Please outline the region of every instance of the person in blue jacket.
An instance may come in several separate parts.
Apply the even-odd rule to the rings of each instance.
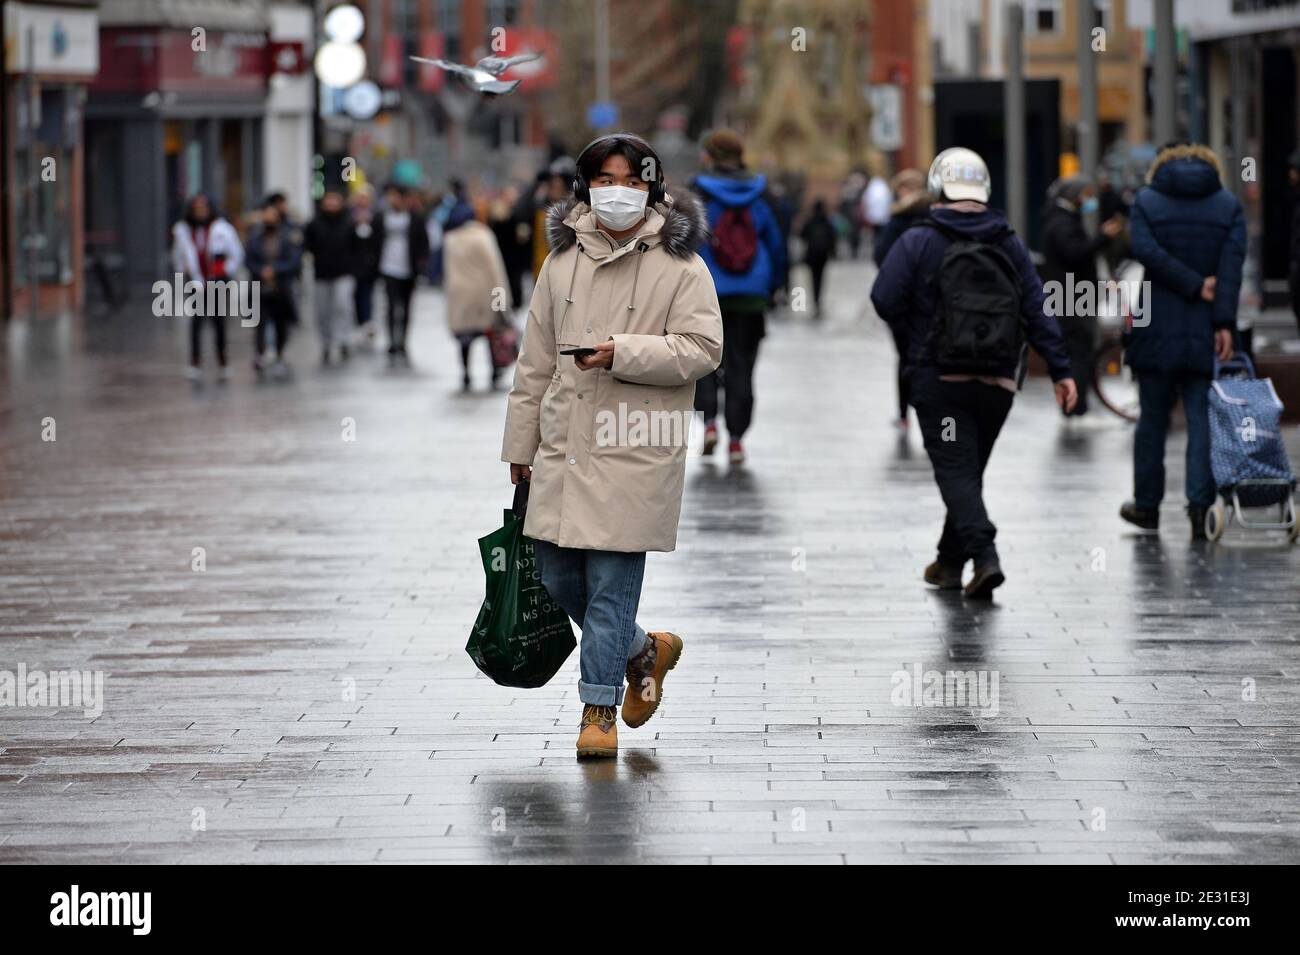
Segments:
[[[942,228],[912,226],[898,238],[882,262],[870,295],[874,306],[907,351],[908,398],[916,412],[924,442],[947,513],[934,562],[922,574],[926,583],[944,590],[962,589],[964,563],[972,560],[975,571],[963,591],[968,598],[987,599],[1005,580],[994,541],[997,532],[983,504],[983,475],[994,444],[1010,410],[1017,387],[1017,367],[1010,366],[982,375],[951,373],[937,367],[927,339],[938,308],[937,277],[953,233],[995,245],[1008,257],[1018,276],[1024,337],[1044,359],[1053,381],[1057,403],[1068,413],[1078,398],[1062,333],[1054,317],[1045,311],[1043,285],[1023,241],[1009,229],[1003,212],[987,207],[991,186],[986,164],[976,152],[958,147],[941,152],[927,174],[927,188],[933,201],[929,217]]]
[[[1136,373],[1141,411],[1134,442],[1134,499],[1122,505],[1120,517],[1146,531],[1157,531],[1165,485],[1164,450],[1171,409],[1181,396],[1187,421],[1185,484],[1193,539],[1205,539],[1205,514],[1217,495],[1210,464],[1208,393],[1216,355],[1223,362],[1232,357],[1235,346],[1236,315],[1246,247],[1246,234],[1242,204],[1222,186],[1217,156],[1205,145],[1177,142],[1163,147],[1147,172],[1147,185],[1137,194],[1130,219],[1130,244],[1134,257],[1144,265],[1144,293],[1150,292],[1143,324],[1135,323],[1128,335],[1124,360]]]
[[[738,465],[745,461],[742,439],[752,422],[754,402],[753,378],[759,346],[765,332],[765,314],[772,296],[784,280],[786,261],[785,242],[779,222],[765,196],[766,178],[749,172],[743,162],[743,142],[736,133],[722,128],[708,133],[703,142],[702,163],[707,171],[691,183],[704,200],[711,237],[700,252],[713,278],[720,304],[724,331],[723,359],[719,370],[697,381],[695,406],[705,420],[704,455],[711,455],[718,441],[718,388],[723,387],[730,463]]]

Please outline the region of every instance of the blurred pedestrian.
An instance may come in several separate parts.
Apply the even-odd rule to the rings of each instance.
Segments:
[[[462,203],[454,209],[444,227],[443,248],[448,327],[459,342],[463,372],[462,389],[469,392],[471,385],[469,356],[473,340],[488,333],[498,324],[509,321],[509,313],[512,303],[504,261],[492,230],[474,217],[469,206]],[[491,377],[494,389],[501,370],[493,359]]]
[[[260,319],[255,330],[254,369],[259,375],[266,369],[267,329],[273,329],[275,336],[275,362],[272,368],[274,375],[286,374],[285,351],[297,313],[294,306],[295,282],[300,270],[303,247],[303,236],[300,228],[283,221],[280,205],[269,199],[261,209],[260,224],[248,235],[247,264],[251,279],[259,281]]]
[[[815,317],[821,318],[822,312],[822,300],[823,278],[827,264],[835,255],[838,233],[831,220],[824,200],[816,199],[812,210],[799,233],[804,246],[804,260],[811,273],[812,293]]]
[[[329,188],[321,199],[317,214],[304,229],[304,250],[312,255],[314,272],[313,297],[322,354],[322,364],[329,365],[337,348],[338,357],[346,361],[355,299],[355,275],[361,257],[358,238],[342,194],[338,189]]]
[[[374,188],[366,183],[353,190],[350,199],[350,208],[358,249],[358,260],[356,269],[354,299],[355,319],[359,338],[372,343],[376,335],[376,324],[373,320],[374,308],[374,295],[378,277],[382,244],[374,207]]]
[[[881,266],[893,245],[909,227],[927,216],[931,199],[925,188],[925,177],[918,169],[904,169],[895,175],[890,184],[894,198],[887,224],[876,232],[873,248],[873,257],[877,267]],[[896,373],[896,388],[898,403],[896,426],[901,432],[909,428],[908,407],[908,389],[906,328],[901,326],[890,326],[897,354]]]
[[[519,213],[519,190],[512,186],[507,186],[497,192],[489,201],[487,223],[494,237],[505,268],[511,301],[517,303],[523,301],[522,274],[527,269],[528,254],[531,249],[530,243],[523,247],[522,256],[518,229],[520,222],[517,217]],[[531,239],[531,224],[527,224],[527,236]]]
[[[869,232],[869,240],[874,247],[875,236],[888,224],[893,198],[889,185],[883,177],[877,173],[871,176],[863,193],[862,200],[862,218]]]
[[[923,224],[904,233],[886,256],[870,295],[878,314],[892,326],[901,327],[908,347],[909,391],[946,512],[936,560],[924,570],[924,582],[945,590],[961,589],[964,564],[972,560],[975,569],[963,592],[968,598],[987,599],[1005,580],[995,543],[996,531],[983,502],[983,477],[991,451],[1010,410],[1024,367],[1025,339],[1046,361],[1059,407],[1070,411],[1078,396],[1057,322],[1044,311],[1044,288],[1023,241],[1009,229],[1004,214],[987,206],[992,182],[981,156],[961,147],[941,152],[930,167],[926,182],[934,204]]]
[[[696,386],[696,407],[705,419],[703,454],[711,455],[718,441],[717,418],[720,387],[724,392],[730,463],[738,465],[745,461],[742,439],[752,423],[754,400],[753,377],[760,344],[765,334],[765,314],[785,270],[785,245],[775,216],[763,197],[767,178],[749,172],[743,163],[744,141],[730,129],[714,130],[704,138],[701,160],[706,172],[696,177],[691,186],[704,198],[710,234],[701,254],[712,276],[720,303],[724,333],[724,347],[721,370],[702,377]]]
[[[776,219],[782,246],[781,269],[776,290],[788,301],[790,264],[789,250],[790,238],[797,209],[789,185],[778,178],[771,182],[764,198]]]
[[[867,176],[859,170],[855,170],[847,176],[841,188],[839,212],[845,227],[845,236],[848,242],[850,259],[856,259],[860,248],[861,237],[865,222],[863,218],[863,198],[867,182]]]
[[[509,402],[501,459],[509,463],[512,482],[531,481],[524,532],[536,540],[537,566],[548,593],[582,629],[578,694],[583,704],[577,756],[617,756],[616,706],[629,727],[643,726],[660,705],[666,673],[676,665],[684,644],[676,634],[644,631],[636,622],[647,552],[675,549],[694,381],[718,366],[723,333],[713,281],[695,251],[704,236],[705,219],[691,194],[667,195],[661,159],[642,138],[623,133],[600,137],[582,151],[575,197],[551,207],[547,233],[552,248],[533,293],[522,350]]]
[[[1042,220],[1044,263],[1040,273],[1045,285],[1055,282],[1062,291],[1057,301],[1075,300],[1074,289],[1092,287],[1094,302],[1100,301],[1097,258],[1109,241],[1123,230],[1123,220],[1117,215],[1102,221],[1098,233],[1089,237],[1084,224],[1084,216],[1099,212],[1099,199],[1091,182],[1083,177],[1060,178],[1049,188]],[[1097,314],[1074,314],[1076,310],[1070,307],[1070,315],[1056,315],[1065,340],[1070,359],[1072,377],[1081,384],[1078,400],[1073,410],[1065,413],[1066,417],[1085,415],[1088,409],[1086,384],[1091,380],[1096,348]]]
[[[925,176],[918,170],[909,168],[899,171],[890,182],[893,198],[888,220],[876,234],[873,249],[873,260],[878,267],[882,264],[890,249],[904,231],[916,222],[926,217],[931,199],[925,189]]]
[[[293,213],[290,207],[287,194],[281,190],[274,190],[264,198],[261,208],[265,209],[268,205],[274,206],[278,214],[280,223],[287,229],[299,236],[300,242],[303,232],[303,225]],[[290,327],[296,327],[299,322],[299,304],[296,284],[301,275],[301,254],[299,272],[294,275],[294,293],[288,299],[288,304],[292,311],[290,318]]]
[[[390,362],[407,361],[406,340],[410,317],[410,307],[416,280],[429,254],[428,237],[424,221],[413,207],[408,190],[401,185],[390,184],[384,188],[384,208],[376,219],[377,243],[380,249],[378,272],[383,282],[387,307],[388,351]]]
[[[1134,443],[1134,499],[1121,506],[1121,518],[1146,531],[1159,530],[1159,508],[1165,493],[1164,451],[1171,409],[1181,396],[1187,422],[1185,477],[1187,508],[1193,540],[1205,539],[1205,514],[1218,496],[1211,468],[1208,396],[1216,356],[1222,362],[1232,358],[1247,233],[1242,205],[1221,183],[1218,157],[1207,146],[1179,141],[1165,145],[1153,161],[1132,208],[1130,240],[1134,256],[1143,264],[1150,294],[1144,324],[1130,328],[1124,359],[1137,375],[1140,412]]]
[[[573,181],[577,173],[576,166],[571,158],[563,156],[552,161],[542,175],[535,195],[533,239],[533,279],[538,277],[550,249],[546,232],[549,210],[553,206],[568,199]]]
[[[172,228],[172,257],[175,270],[182,275],[184,282],[199,282],[205,286],[208,281],[226,281],[235,279],[243,263],[243,249],[236,229],[217,212],[206,194],[198,193],[187,201],[182,218]],[[197,309],[190,316],[190,364],[186,373],[193,381],[201,378],[201,341],[203,325],[211,324],[214,331],[220,382],[227,381],[229,376],[227,358],[225,320],[221,313],[206,315],[208,298],[206,290]]]

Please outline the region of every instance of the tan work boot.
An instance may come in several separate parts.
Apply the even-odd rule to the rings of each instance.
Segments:
[[[584,705],[580,729],[580,734],[576,744],[578,757],[617,757],[617,732],[615,706]]]
[[[683,640],[676,635],[668,632],[648,632],[647,636],[651,642],[651,646],[637,656],[628,661],[626,675],[628,687],[624,697],[622,712],[623,721],[630,727],[639,727],[648,721],[655,713],[663,697],[663,683],[667,672],[675,667],[683,649]]]

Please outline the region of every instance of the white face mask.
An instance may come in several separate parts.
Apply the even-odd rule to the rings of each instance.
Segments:
[[[631,228],[643,218],[648,196],[648,191],[621,186],[590,188],[590,204],[599,221],[608,228],[615,231],[623,231]]]

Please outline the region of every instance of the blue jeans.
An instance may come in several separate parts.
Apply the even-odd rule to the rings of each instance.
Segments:
[[[1157,509],[1163,499],[1165,488],[1164,452],[1170,414],[1180,394],[1187,420],[1187,438],[1185,472],[1187,500],[1191,507],[1207,508],[1213,505],[1216,493],[1210,462],[1210,436],[1208,416],[1208,393],[1211,381],[1207,376],[1185,373],[1139,371],[1137,375],[1141,410],[1134,443],[1134,474],[1135,504],[1142,509]]]
[[[644,578],[645,554],[565,548],[537,539],[535,551],[542,581],[550,595],[581,629],[579,698],[587,705],[617,706],[622,702],[627,662],[643,650],[646,635],[635,619]]]

